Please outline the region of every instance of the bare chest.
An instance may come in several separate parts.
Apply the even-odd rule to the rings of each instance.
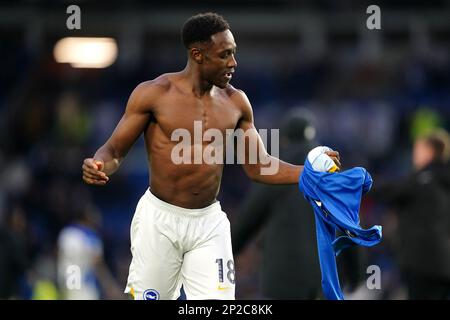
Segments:
[[[165,135],[169,137],[177,130],[184,130],[193,135],[203,134],[208,131],[217,130],[224,134],[227,129],[235,129],[240,117],[240,110],[235,106],[231,100],[221,97],[210,97],[202,99],[180,96],[173,96],[161,100],[156,109],[155,115],[155,119],[158,125]]]

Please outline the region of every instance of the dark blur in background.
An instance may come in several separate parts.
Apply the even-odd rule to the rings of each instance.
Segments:
[[[400,180],[417,171],[412,164],[413,144],[416,138],[437,128],[449,130],[450,108],[450,1],[410,1],[396,0],[371,2],[355,0],[180,1],[64,1],[2,1],[0,8],[0,281],[0,299],[65,299],[58,276],[61,231],[88,209],[102,217],[95,227],[101,243],[103,265],[111,275],[105,286],[100,286],[98,298],[118,298],[112,293],[114,287],[124,288],[131,258],[129,247],[129,226],[138,200],[148,186],[148,172],[143,139],[138,141],[107,186],[99,188],[84,185],[81,178],[81,165],[84,158],[89,157],[106,141],[123,113],[129,95],[136,85],[164,73],[184,69],[187,56],[180,39],[180,30],[185,20],[195,13],[213,11],[220,13],[229,21],[237,44],[237,68],[232,84],[246,92],[252,104],[257,128],[282,128],[281,119],[295,107],[311,112],[316,142],[339,150],[345,167],[362,166],[369,170],[375,182]],[[401,209],[369,194],[362,201],[361,224],[366,227],[376,224],[383,225],[383,242],[374,248],[359,248],[338,258],[342,286],[348,299],[411,299],[406,273],[398,254],[407,247],[414,252],[429,251],[421,242],[405,243],[401,237]],[[118,49],[117,59],[107,68],[78,68],[55,60],[54,49],[57,42],[64,37],[109,37],[115,39]],[[236,257],[237,299],[258,299],[267,297],[261,290],[261,272],[265,259],[261,249],[265,236],[263,227]],[[446,202],[439,206],[440,215],[433,215],[436,193],[441,198],[450,197],[444,183],[442,188],[421,200],[431,205],[415,220],[413,238],[439,232],[442,249],[437,255],[450,255],[449,219],[450,207]],[[247,196],[255,188],[238,165],[227,165],[225,170],[219,199],[232,224],[239,225],[239,213]],[[81,8],[81,30],[68,30],[66,8],[73,3]],[[381,30],[368,30],[366,8],[375,3],[381,8]],[[366,285],[369,265],[378,265],[381,271],[381,289],[369,290]],[[450,275],[443,275],[437,282],[445,287],[450,281]],[[450,171],[449,166],[441,165],[437,174],[444,176]],[[295,264],[296,272],[314,272],[302,267],[301,261]],[[425,230],[423,221],[432,221],[429,230]],[[297,243],[285,243],[286,248],[296,247]],[[292,212],[292,215],[312,214],[308,212]],[[448,227],[436,230],[435,224]]]

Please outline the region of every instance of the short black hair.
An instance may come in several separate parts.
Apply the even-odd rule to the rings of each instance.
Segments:
[[[184,46],[188,49],[193,43],[197,42],[201,42],[210,41],[210,37],[215,34],[230,29],[228,22],[220,15],[216,13],[208,12],[198,14],[191,17],[186,21],[182,29],[182,39]]]

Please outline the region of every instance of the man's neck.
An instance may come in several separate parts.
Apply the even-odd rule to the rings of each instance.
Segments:
[[[202,79],[199,70],[189,62],[188,62],[185,68],[182,73],[187,79],[190,86],[190,89],[194,95],[198,97],[202,97],[206,95],[210,95],[213,89],[213,85],[207,81]]]

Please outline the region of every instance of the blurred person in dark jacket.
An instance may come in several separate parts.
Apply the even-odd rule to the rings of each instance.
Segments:
[[[411,175],[400,181],[385,183],[375,187],[371,193],[374,198],[381,200],[394,208],[397,218],[397,230],[394,242],[396,257],[402,277],[407,289],[409,299],[450,299],[450,190],[449,143],[450,139],[446,131],[440,130],[417,138],[414,144],[412,156],[414,171]]]
[[[255,184],[250,194],[237,214],[237,218],[232,228],[232,243],[235,254],[239,255],[254,236],[264,227],[264,233],[262,259],[262,294],[269,299],[315,299],[320,296],[321,288],[321,279],[317,249],[315,230],[314,214],[310,205],[299,192],[297,187],[288,185],[272,186]],[[308,113],[306,109],[295,109],[284,118],[280,133],[280,153],[289,161],[300,162],[304,160],[308,152],[314,145],[315,130],[312,115]]]
[[[0,299],[21,299],[21,278],[25,275],[29,262],[26,240],[26,234],[27,222],[25,213],[22,207],[18,205],[14,205],[8,212],[5,221],[0,226]]]
[[[279,300],[287,299],[294,300],[310,300],[323,298],[317,245],[314,213],[310,205],[299,192],[298,186],[281,185],[277,186],[253,184],[251,192],[237,214],[236,220],[232,227],[232,244],[235,254],[239,255],[250,241],[263,229],[262,262],[262,293],[265,298]],[[294,108],[282,119],[280,134],[280,154],[289,161],[302,162],[306,157],[308,152],[319,143],[315,139],[314,115],[307,109],[301,108]],[[339,255],[338,262],[339,273],[344,289],[348,292],[352,292],[362,280],[361,258],[357,248],[350,248]]]

